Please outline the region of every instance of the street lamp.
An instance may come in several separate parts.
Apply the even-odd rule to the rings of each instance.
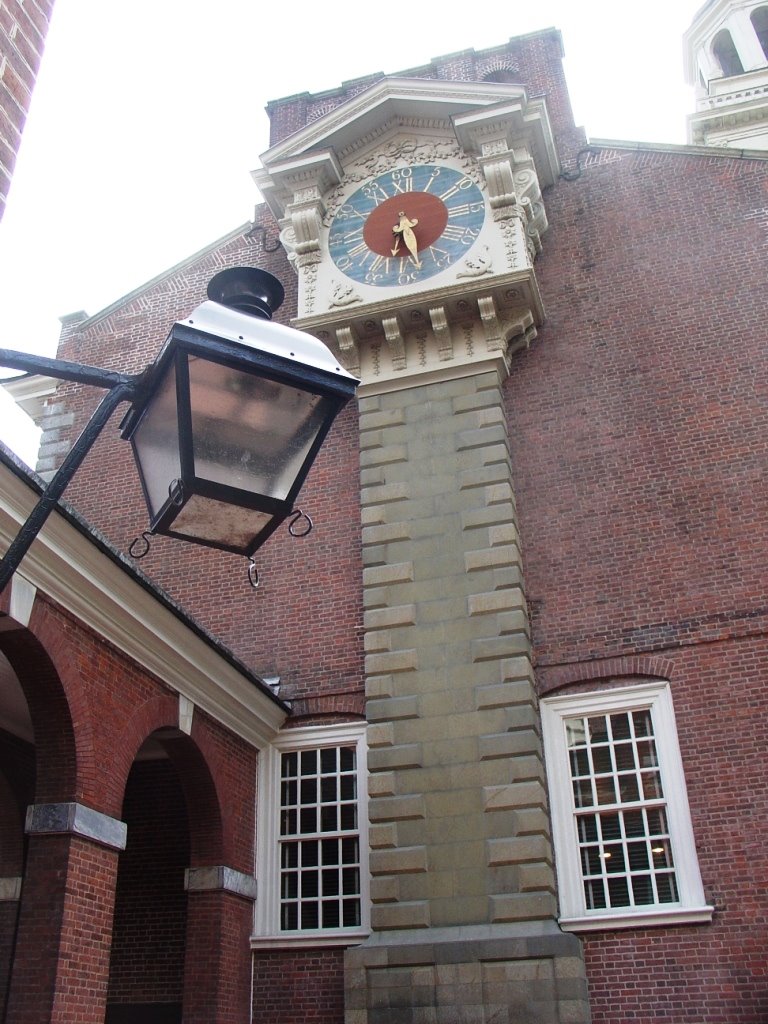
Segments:
[[[120,400],[132,402],[121,424],[121,436],[131,441],[150,517],[149,531],[250,556],[294,510],[296,496],[337,414],[354,394],[358,381],[340,366],[329,349],[315,338],[270,320],[285,296],[281,283],[271,275],[255,268],[235,268],[218,273],[208,285],[208,298],[186,320],[175,323],[157,359],[139,375],[129,376],[0,349],[0,364],[108,388],[108,393],[51,482],[0,565],[0,591],[6,585],[48,515]]]

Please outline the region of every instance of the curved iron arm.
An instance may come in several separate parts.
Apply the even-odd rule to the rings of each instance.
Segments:
[[[0,593],[5,588],[75,473],[87,455],[117,406],[124,401],[132,401],[140,394],[143,374],[132,376],[75,363],[0,349],[0,365],[67,380],[99,386],[108,390],[59,468],[46,487],[37,503],[0,562]]]

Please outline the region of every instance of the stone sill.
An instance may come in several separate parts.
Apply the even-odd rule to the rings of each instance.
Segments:
[[[294,949],[324,947],[345,947],[359,945],[368,938],[369,931],[350,931],[348,932],[320,933],[304,933],[293,935],[284,934],[263,936],[251,936],[250,945],[251,950],[270,949]]]
[[[710,906],[692,908],[679,908],[638,913],[567,918],[560,918],[559,923],[562,930],[572,932],[610,931],[620,929],[655,927],[663,927],[710,923],[715,909]]]

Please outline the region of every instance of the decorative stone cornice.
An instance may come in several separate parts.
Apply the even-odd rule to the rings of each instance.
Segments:
[[[361,378],[360,395],[400,389],[435,380],[466,376],[492,364],[506,376],[510,354],[527,345],[536,337],[536,327],[543,322],[543,309],[533,270],[525,271],[468,281],[459,291],[454,287],[425,290],[416,295],[385,298],[362,308],[352,307],[294,321],[296,327],[314,334],[334,348],[345,367]]]

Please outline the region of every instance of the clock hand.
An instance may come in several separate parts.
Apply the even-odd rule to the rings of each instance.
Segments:
[[[399,250],[399,244],[402,239],[409,252],[416,267],[420,269],[422,265],[418,258],[418,249],[416,237],[412,229],[418,225],[418,219],[410,220],[402,210],[398,215],[400,218],[399,224],[393,226],[393,234],[395,237],[395,247],[391,250],[393,256],[396,256]]]

